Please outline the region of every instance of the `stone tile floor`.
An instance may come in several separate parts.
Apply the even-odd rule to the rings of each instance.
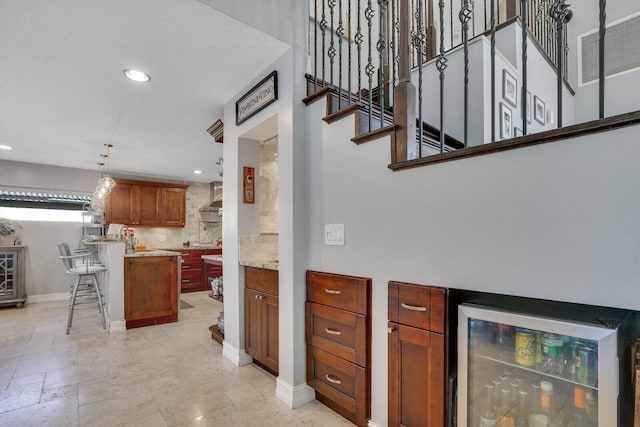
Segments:
[[[214,323],[222,305],[207,296],[207,291],[181,295],[182,299],[195,307],[180,311],[180,322],[134,329],[119,333],[107,334],[101,327],[96,310],[76,310],[70,336],[65,335],[67,301],[27,304],[22,310],[11,307],[0,308],[0,426],[225,426],[353,426],[349,422],[316,401],[295,410],[290,409],[275,397],[275,378],[254,365],[236,367],[222,356],[221,346],[212,340],[208,327]]]

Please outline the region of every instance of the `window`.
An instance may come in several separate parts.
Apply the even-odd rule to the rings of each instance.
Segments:
[[[15,191],[6,191],[0,190],[0,217],[4,217],[17,221],[41,221],[64,222],[83,222],[82,210],[84,206],[91,202],[91,197],[60,194],[39,193]]]

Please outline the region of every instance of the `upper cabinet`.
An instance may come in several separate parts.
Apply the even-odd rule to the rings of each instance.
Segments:
[[[131,226],[170,227],[183,227],[185,223],[186,199],[186,185],[116,179],[117,184],[105,200],[104,216],[106,224],[117,223]]]

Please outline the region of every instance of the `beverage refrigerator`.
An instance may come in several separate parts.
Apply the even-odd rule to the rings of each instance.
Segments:
[[[592,427],[624,427],[632,425],[631,329],[633,321],[631,311],[519,298],[495,296],[481,303],[475,301],[458,306],[458,368],[457,425],[472,427],[568,427],[573,426]]]

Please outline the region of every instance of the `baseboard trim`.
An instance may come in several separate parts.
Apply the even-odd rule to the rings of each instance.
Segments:
[[[27,296],[27,300],[26,302],[30,304],[34,303],[38,303],[58,301],[63,301],[69,299],[70,294],[67,291],[62,293],[52,293],[48,294],[30,295]]]
[[[382,426],[378,424],[373,422],[374,421],[369,420],[368,423],[368,427],[382,427]]]
[[[109,328],[109,333],[117,333],[126,331],[126,322],[125,320],[121,320],[119,321],[110,321],[108,322]]]
[[[243,366],[249,364],[253,362],[253,358],[247,354],[243,351],[239,351],[238,349],[231,345],[227,341],[223,341],[223,356],[232,362],[236,366]]]
[[[315,400],[315,390],[305,383],[293,387],[279,377],[276,380],[276,397],[290,407],[290,408],[295,409],[305,404]]]

